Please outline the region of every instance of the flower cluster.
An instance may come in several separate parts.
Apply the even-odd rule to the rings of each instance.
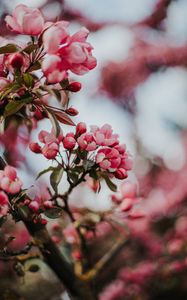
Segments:
[[[62,132],[57,138],[52,130],[51,133],[50,133],[44,130],[43,130],[39,133],[38,137],[40,142],[44,144],[44,146],[42,147],[37,143],[30,143],[30,149],[35,153],[41,153],[48,159],[54,159],[57,155],[59,152],[59,144],[61,141],[63,137]]]
[[[55,159],[59,151],[59,146],[62,141],[63,148],[70,151],[70,155],[73,152],[74,155],[78,157],[84,154],[86,159],[94,162],[93,166],[94,165],[98,166],[99,170],[105,172],[109,173],[114,176],[118,179],[123,179],[127,177],[127,173],[132,167],[132,161],[130,156],[126,149],[125,144],[119,144],[118,135],[113,133],[111,126],[107,124],[104,125],[100,128],[96,126],[91,126],[91,130],[87,132],[87,128],[85,123],[82,122],[77,124],[76,128],[75,133],[71,132],[63,136],[62,131],[58,138],[51,132],[41,131],[38,136],[40,142],[45,144],[42,149],[38,143],[30,143],[30,148],[32,152],[38,153],[42,153],[46,158],[51,159]],[[76,157],[73,158],[76,160]]]
[[[46,55],[42,62],[42,69],[47,79],[48,83],[57,83],[68,77],[67,71],[69,70],[74,73],[79,75],[83,75],[96,66],[96,60],[92,55],[92,51],[93,47],[86,41],[89,32],[86,28],[82,28],[77,32],[71,36],[68,29],[69,23],[65,21],[59,21],[54,23],[50,22],[45,22],[41,12],[37,9],[28,8],[26,5],[20,4],[15,9],[12,16],[8,16],[5,18],[8,28],[17,33],[35,36],[41,35],[44,49],[42,56]],[[24,60],[22,56],[16,58],[15,66]]]

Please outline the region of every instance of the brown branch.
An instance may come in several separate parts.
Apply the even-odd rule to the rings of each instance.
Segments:
[[[79,300],[88,299],[92,300],[96,299],[91,290],[90,286],[86,284],[75,275],[72,265],[69,264],[59,249],[54,243],[50,237],[45,225],[40,224],[36,224],[29,220],[25,219],[24,215],[18,210],[19,215],[21,220],[22,220],[33,239],[36,245],[40,250],[42,254],[45,261],[48,265],[54,272],[63,284],[69,294],[71,299],[75,299]],[[6,165],[5,161],[0,156],[0,169],[2,170]]]

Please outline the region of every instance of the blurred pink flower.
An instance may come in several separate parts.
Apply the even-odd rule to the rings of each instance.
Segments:
[[[41,13],[38,9],[34,8],[30,8],[25,5],[21,4],[17,5],[13,12],[13,16],[6,16],[5,20],[9,29],[17,33],[25,34],[35,36],[33,35],[38,35],[42,32],[44,25],[44,21],[43,17]]]

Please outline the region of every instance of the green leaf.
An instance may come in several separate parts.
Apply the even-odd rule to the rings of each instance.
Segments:
[[[28,71],[31,72],[37,70],[41,68],[41,65],[39,61],[37,61],[29,67]]]
[[[18,45],[17,47],[15,44],[7,44],[6,46],[0,47],[0,54],[13,53],[19,51]]]
[[[39,45],[34,44],[29,44],[25,49],[24,47],[23,52],[28,53],[26,54],[30,54],[39,47],[37,46]]]
[[[50,183],[55,192],[57,193],[58,184],[60,183],[63,173],[64,169],[60,166],[56,168],[55,168],[51,174],[50,177]]]
[[[56,136],[57,137],[59,136],[60,132],[61,129],[56,117],[53,112],[52,112],[48,109],[45,108],[44,110],[47,112],[48,117],[50,120]]]
[[[110,179],[108,175],[109,174],[103,173],[105,172],[100,172],[101,177],[104,179],[107,185],[111,191],[116,192],[117,191],[117,187]]]
[[[75,172],[69,171],[68,172],[68,176],[73,183],[74,184],[76,184],[79,178],[79,174]]]
[[[85,160],[87,158],[88,152],[86,150],[82,150],[79,148],[77,152],[78,157],[81,159]]]
[[[62,208],[56,207],[54,208],[49,209],[44,212],[45,216],[51,219],[55,219],[60,217],[62,210]]]
[[[49,167],[48,168],[43,170],[37,175],[36,180],[44,174],[48,172],[52,171],[56,168],[51,166]]]
[[[14,114],[18,112],[25,104],[25,102],[23,101],[12,101],[8,103],[5,108],[4,117],[6,117]]]
[[[8,84],[3,88],[4,92],[0,94],[0,99],[2,99],[8,95],[9,94],[13,92],[15,92],[20,89],[21,86],[17,83],[13,82],[15,83],[12,83]]]
[[[67,88],[67,87],[69,84],[69,80],[68,79],[64,79],[64,80],[60,82],[60,84],[63,89]]]
[[[29,88],[34,86],[34,79],[32,75],[28,73],[24,73],[26,74],[23,74],[23,78],[25,85]]]

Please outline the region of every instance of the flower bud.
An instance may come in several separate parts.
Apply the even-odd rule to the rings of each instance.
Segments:
[[[117,169],[119,170],[116,170],[115,174],[114,174],[116,178],[121,180],[127,178],[127,173],[125,169],[121,168]]]
[[[79,136],[87,131],[87,128],[85,123],[83,122],[81,122],[77,124],[76,129],[76,136]]]
[[[51,201],[48,200],[43,203],[45,204],[43,204],[46,209],[49,209],[53,207],[53,205]]]
[[[13,53],[15,54],[9,55],[8,62],[10,66],[14,69],[16,69],[20,70],[21,68],[24,64],[24,58],[22,54],[18,53]]]
[[[76,141],[73,137],[69,136],[66,136],[63,140],[63,145],[65,149],[70,150],[71,150],[75,147]]]
[[[67,109],[66,110],[65,112],[69,115],[72,116],[75,116],[79,114],[78,110],[74,109],[76,108],[71,107]]]
[[[80,91],[82,86],[80,82],[72,82],[72,84],[71,82],[67,88],[67,90],[71,91],[72,92],[76,92]]]
[[[30,150],[35,153],[41,153],[41,148],[38,143],[33,143],[35,142],[29,144],[29,146]]]
[[[39,205],[37,201],[32,201],[29,205],[29,207],[32,211],[36,213],[37,212],[39,211]]]

